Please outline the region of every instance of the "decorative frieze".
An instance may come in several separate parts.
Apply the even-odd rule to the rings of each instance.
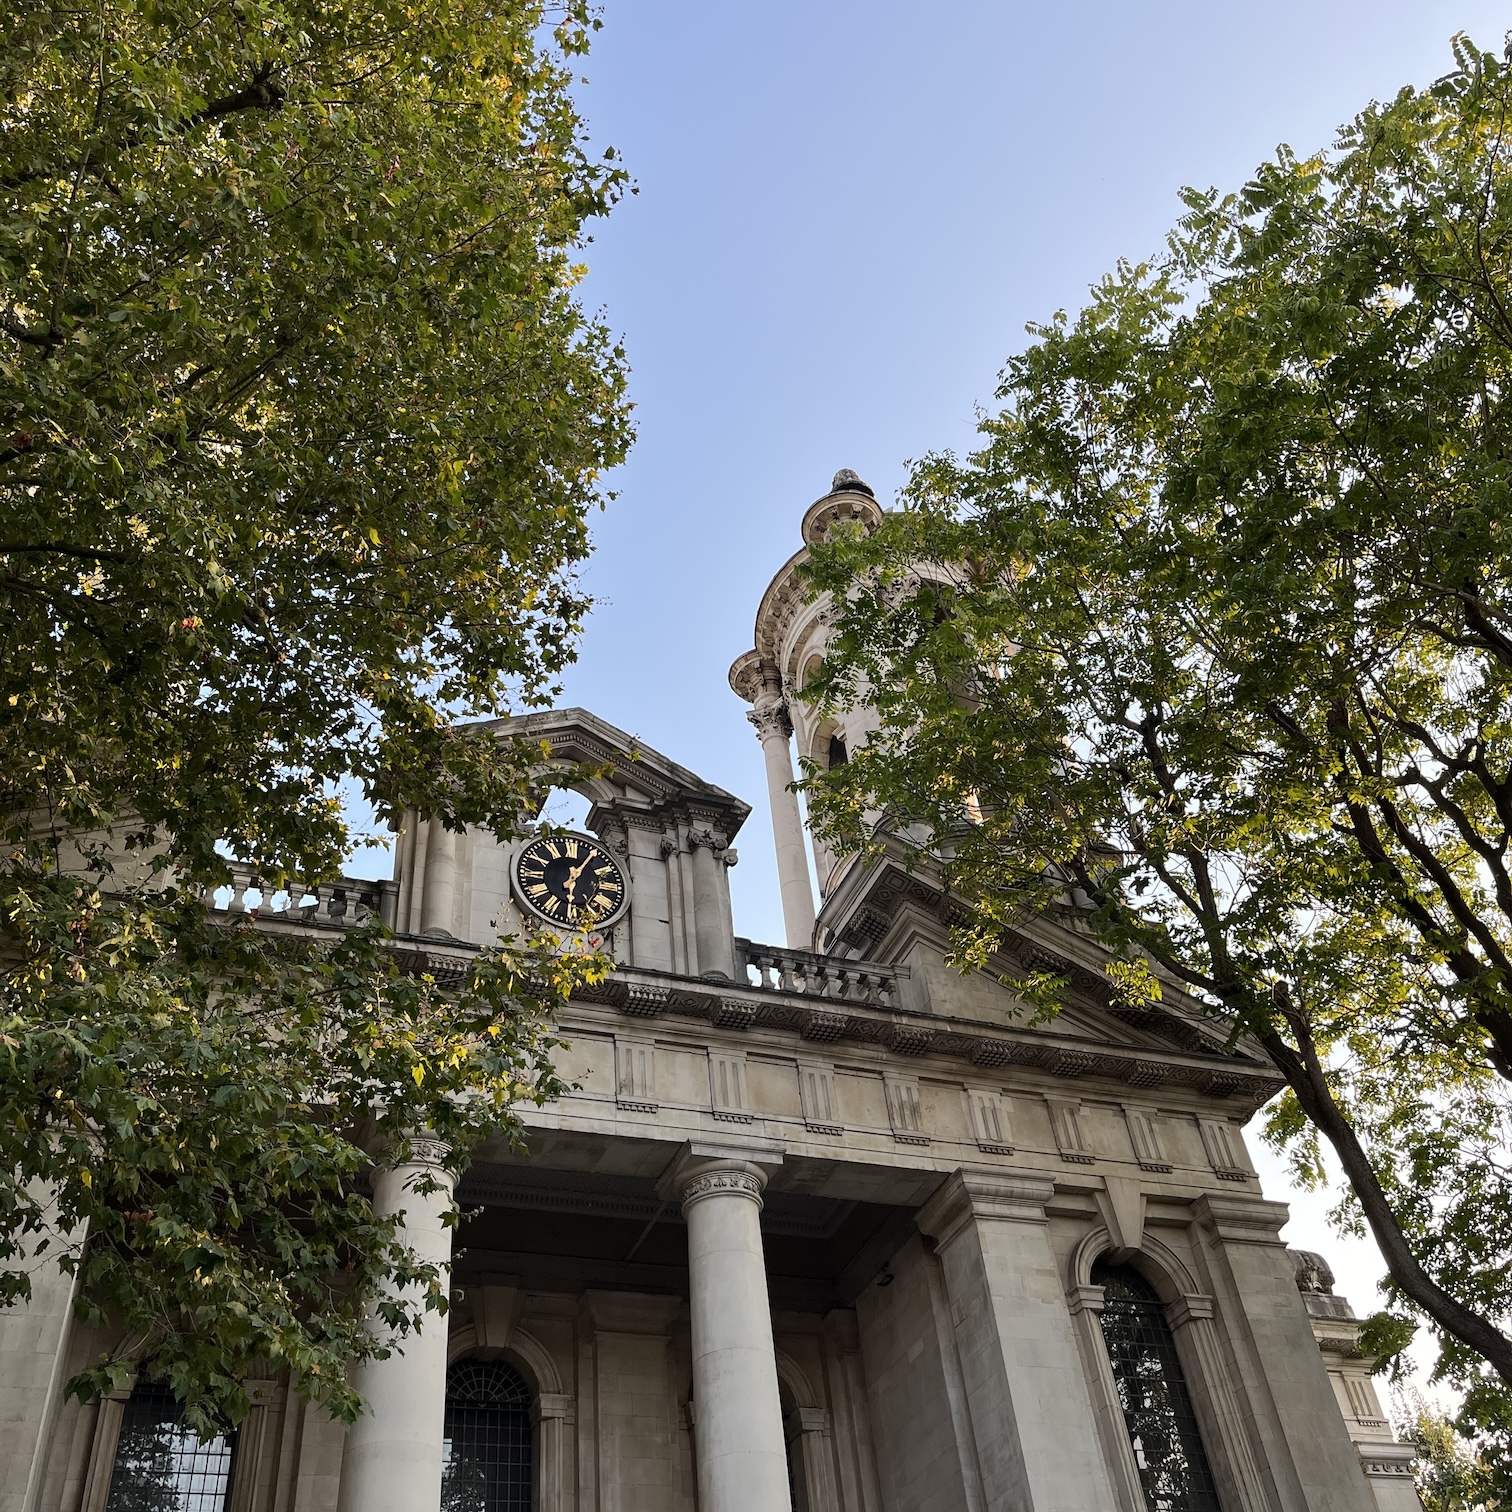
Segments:
[[[1060,1157],[1068,1163],[1091,1164],[1095,1158],[1083,1121],[1080,1100],[1047,1097],[1051,1125]]]
[[[926,1053],[931,1047],[935,1032],[929,1026],[908,1024],[893,1024],[884,1032],[884,1041],[896,1054],[913,1056]]]
[[[979,1149],[986,1153],[1004,1155],[1013,1154],[1013,1146],[1009,1116],[1009,1103],[1000,1093],[972,1089],[967,1092],[971,1126]]]
[[[1145,1110],[1126,1104],[1123,1109],[1127,1126],[1135,1156],[1141,1169],[1154,1173],[1169,1173],[1173,1167],[1163,1147],[1154,1118]]]
[[[709,1067],[712,1113],[716,1120],[739,1123],[751,1123],[753,1116],[747,1099],[746,1078],[746,1060],[744,1051],[711,1050],[709,1054]]]
[[[849,1020],[845,1014],[815,1009],[805,1011],[801,1021],[800,1032],[803,1038],[816,1042],[825,1043],[838,1040],[845,1034]]]
[[[921,1146],[930,1144],[929,1136],[924,1132],[920,1092],[917,1078],[888,1075],[884,1079],[886,1103],[893,1136],[898,1143]]]
[[[655,1057],[654,1041],[617,1037],[615,1041],[616,1085],[616,1103],[619,1108],[629,1111],[656,1113],[659,1106],[656,1096]]]
[[[1369,1478],[1405,1482],[1410,1486],[1413,1474],[1413,1468],[1417,1455],[1410,1443],[1382,1442],[1361,1444],[1357,1446],[1363,1472]]]
[[[973,1064],[986,1068],[993,1068],[1011,1063],[1014,1057],[1012,1043],[997,1039],[978,1039],[972,1043],[969,1053],[969,1058]]]
[[[1046,1069],[1056,1076],[1071,1078],[1078,1078],[1087,1074],[1097,1067],[1099,1057],[1087,1051],[1058,1048],[1045,1061]]]
[[[1236,1150],[1237,1138],[1229,1123],[1208,1119],[1198,1119],[1198,1125],[1204,1149],[1212,1170],[1220,1179],[1243,1182],[1249,1180],[1250,1174]]]
[[[844,1130],[837,1116],[833,1065],[816,1061],[799,1061],[798,1066],[800,1101],[805,1127],[811,1132],[838,1136]]]
[[[1234,1108],[1258,1106],[1281,1086],[1273,1070],[1228,1062],[1221,1073],[1195,1055],[1162,1060],[1101,1052],[1079,1045],[1057,1044],[1051,1032],[1010,1029],[991,1033],[955,1020],[907,1013],[896,1007],[897,982],[908,970],[766,946],[735,940],[735,982],[686,978],[647,981],[640,972],[619,972],[575,991],[574,1000],[611,1003],[631,1017],[689,1016],[729,1029],[763,1026],[792,1031],[815,1043],[878,1043],[894,1056],[949,1058],[987,1069],[1011,1064],[1050,1072],[1067,1079],[1096,1078],[1141,1088],[1160,1086],[1226,1097],[1234,1080],[1240,1084]],[[760,982],[743,980],[748,971],[760,977]]]

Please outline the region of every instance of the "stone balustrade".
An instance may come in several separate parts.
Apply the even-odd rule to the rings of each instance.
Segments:
[[[218,911],[231,915],[243,914],[295,923],[316,923],[346,927],[362,921],[375,914],[392,927],[399,884],[389,880],[345,878],[310,886],[295,881],[276,891],[262,887],[256,872],[242,862],[231,862],[232,882],[210,893],[209,899]]]
[[[762,990],[884,1008],[895,1008],[899,1005],[898,968],[874,962],[829,957],[802,950],[756,943],[739,937],[734,943],[738,979]]]

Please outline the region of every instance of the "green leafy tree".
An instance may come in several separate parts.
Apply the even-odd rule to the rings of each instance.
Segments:
[[[1397,1425],[1398,1435],[1417,1449],[1418,1459],[1415,1469],[1417,1491],[1426,1512],[1497,1512],[1506,1503],[1496,1492],[1491,1475],[1474,1448],[1455,1428],[1450,1420],[1416,1395],[1405,1403],[1408,1409]]]
[[[1362,112],[1326,155],[1278,154],[1240,194],[1187,193],[1187,213],[1158,261],[1118,267],[1075,320],[1058,315],[1008,367],[975,455],[926,457],[879,531],[816,551],[811,582],[840,600],[833,654],[808,692],[820,705],[874,705],[881,727],[844,767],[809,777],[811,807],[838,846],[939,858],[970,919],[958,942],[963,966],[991,966],[1004,928],[1028,912],[1061,909],[1115,952],[1109,992],[1151,996],[1173,981],[1262,1042],[1289,1084],[1268,1126],[1311,1180],[1330,1146],[1353,1189],[1346,1220],[1375,1235],[1403,1312],[1375,1320],[1373,1347],[1406,1341],[1411,1316],[1429,1318],[1444,1345],[1440,1369],[1467,1391],[1466,1416],[1506,1452],[1512,1367],[1512,1171],[1512,424],[1512,72],[1459,38],[1451,75]]]
[[[595,21],[584,2],[388,0],[336,8],[306,0],[105,0],[74,7],[19,0],[0,28],[0,875],[0,1298],[25,1296],[31,1252],[66,1235],[86,1314],[115,1323],[122,1343],[77,1383],[83,1392],[122,1380],[138,1365],[172,1384],[197,1429],[241,1416],[250,1361],[289,1367],[297,1388],[352,1416],[344,1368],[373,1347],[359,1320],[364,1298],[381,1294],[396,1326],[446,1306],[439,1276],[400,1247],[361,1192],[364,1165],[403,1156],[406,1131],[429,1128],[464,1152],[482,1131],[517,1130],[516,1102],[555,1093],[548,1010],[593,963],[533,942],[505,942],[452,991],[405,971],[378,931],[225,928],[204,903],[234,852],[272,888],[336,876],[353,840],[340,798],[359,793],[391,825],[408,812],[509,835],[532,805],[542,751],[463,723],[547,699],[587,606],[575,577],[602,475],[629,443],[623,353],[574,295],[585,229],[626,187],[613,153],[591,159],[569,87]]]

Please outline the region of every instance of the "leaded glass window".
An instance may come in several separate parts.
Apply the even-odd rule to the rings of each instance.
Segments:
[[[1220,1506],[1170,1328],[1161,1301],[1146,1279],[1133,1269],[1100,1262],[1093,1267],[1091,1281],[1105,1290],[1101,1322],[1115,1381],[1148,1512],[1221,1512]]]
[[[182,1423],[182,1409],[165,1385],[149,1384],[137,1388],[125,1404],[105,1512],[223,1512],[229,1502],[236,1436],[234,1431],[203,1441]]]
[[[530,1419],[531,1392],[519,1374],[504,1362],[465,1360],[451,1366],[447,1374],[441,1512],[530,1512],[532,1505],[532,1439]]]

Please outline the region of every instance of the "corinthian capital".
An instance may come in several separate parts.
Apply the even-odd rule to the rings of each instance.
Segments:
[[[766,694],[757,700],[753,708],[747,714],[747,718],[754,726],[760,739],[764,741],[771,736],[776,736],[785,741],[792,735],[792,726],[786,703],[780,695]]]

